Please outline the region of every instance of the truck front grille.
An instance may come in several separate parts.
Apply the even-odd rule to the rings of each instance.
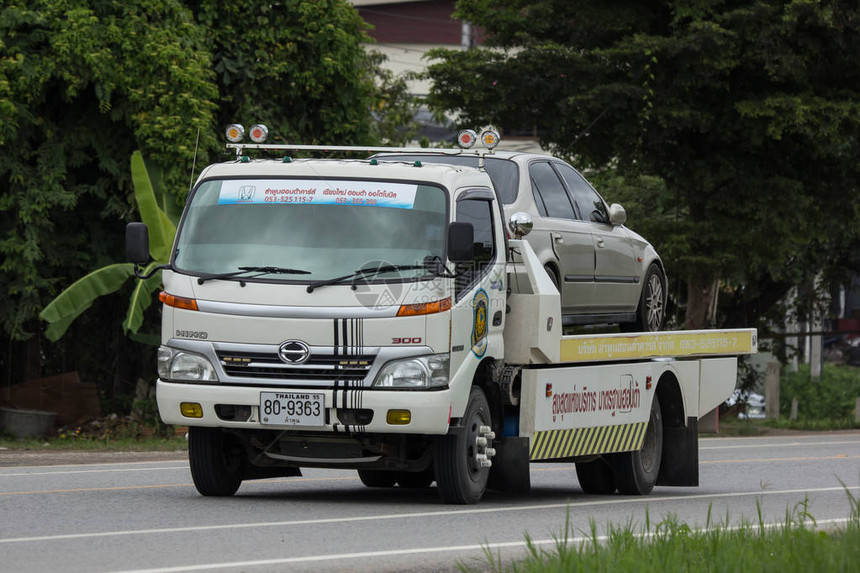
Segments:
[[[220,351],[217,354],[221,365],[227,375],[231,376],[278,380],[363,380],[373,365],[374,355],[340,356],[315,354],[306,362],[299,365],[293,365],[282,362],[275,353],[234,352]]]

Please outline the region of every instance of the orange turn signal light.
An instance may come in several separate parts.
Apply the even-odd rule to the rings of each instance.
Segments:
[[[198,307],[195,299],[174,296],[162,291],[159,294],[159,300],[168,306],[186,310],[198,311]]]
[[[446,311],[450,309],[452,305],[451,298],[450,297],[443,299],[425,303],[421,303],[402,305],[398,311],[397,316],[414,316],[432,314]]]

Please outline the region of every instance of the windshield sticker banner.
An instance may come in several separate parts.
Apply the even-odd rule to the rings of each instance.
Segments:
[[[298,180],[282,180],[223,180],[218,201],[218,205],[251,204],[301,204],[324,205],[364,206],[412,209],[418,185],[387,182]]]

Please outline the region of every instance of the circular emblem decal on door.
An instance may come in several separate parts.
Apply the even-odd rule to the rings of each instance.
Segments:
[[[278,350],[278,356],[281,361],[288,364],[301,364],[306,362],[310,357],[310,348],[305,342],[297,340],[289,340],[282,343]]]
[[[472,301],[473,313],[473,326],[471,339],[472,351],[477,357],[482,357],[487,349],[488,343],[487,339],[488,325],[488,313],[489,299],[485,290],[479,289],[476,293]]]

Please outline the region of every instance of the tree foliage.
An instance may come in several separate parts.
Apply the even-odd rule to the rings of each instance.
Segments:
[[[7,2],[0,13],[0,142],[0,220],[2,224],[0,276],[5,294],[0,305],[3,333],[14,338],[27,338],[34,330],[33,319],[50,292],[84,268],[101,266],[120,252],[105,222],[112,221],[118,228],[130,210],[128,158],[137,146],[159,164],[168,166],[191,160],[197,126],[209,131],[216,92],[205,50],[201,50],[203,35],[193,23],[188,12],[178,2],[102,2],[37,0],[25,3]],[[176,172],[168,170],[168,182],[178,181]]]
[[[300,143],[333,142],[369,144],[380,136],[372,116],[373,104],[386,91],[373,83],[379,64],[362,49],[364,22],[345,0],[283,0],[267,3],[226,4],[212,0],[5,0],[0,6],[0,287],[6,295],[0,301],[0,338],[5,343],[0,358],[4,378],[11,383],[41,372],[22,363],[43,361],[46,369],[72,369],[123,362],[96,354],[129,348],[121,338],[120,322],[133,329],[139,325],[140,313],[128,314],[123,297],[107,297],[88,311],[96,321],[84,320],[81,330],[57,347],[38,348],[39,311],[62,290],[98,268],[112,276],[87,296],[118,286],[132,297],[132,309],[153,293],[154,283],[138,284],[134,293],[127,289],[127,266],[110,267],[123,259],[124,223],[139,219],[128,159],[136,149],[142,152],[158,209],[164,213],[163,236],[170,234],[168,220],[176,221],[195,166],[228,156],[217,142],[226,123],[266,123],[274,136]],[[97,377],[125,377],[118,366],[115,372],[98,371]],[[152,254],[164,261],[167,251]],[[97,325],[107,318],[112,325]],[[72,306],[87,305],[79,299]]]
[[[274,141],[312,144],[338,141],[347,144],[366,144],[372,140],[371,108],[374,89],[371,61],[360,45],[370,39],[363,33],[366,25],[353,7],[343,0],[294,1],[227,3],[217,0],[201,0],[194,6],[195,18],[206,31],[221,100],[216,118],[220,126],[238,122],[248,125],[259,122],[268,125]]]
[[[762,317],[791,287],[837,261],[858,245],[860,148],[860,7],[845,0],[676,0],[668,1],[460,0],[459,16],[485,29],[492,47],[465,52],[435,52],[442,61],[429,67],[433,85],[429,100],[434,109],[458,112],[462,125],[496,124],[505,128],[536,127],[543,143],[554,152],[571,157],[583,167],[615,167],[625,180],[615,188],[643,189],[642,211],[630,210],[631,225],[641,224],[666,261],[673,281],[687,282],[687,325],[702,326],[703,294],[718,282],[736,305],[724,316],[727,323],[748,324]],[[664,188],[642,188],[643,177],[658,177]]]
[[[144,275],[153,274],[147,278],[135,281],[123,326],[124,330],[136,334],[143,323],[143,315],[152,302],[153,294],[161,285],[161,271],[154,269],[159,265],[166,264],[170,258],[170,252],[176,232],[176,222],[161,208],[141,153],[136,150],[131,159],[131,169],[135,199],[142,221],[149,227],[149,250],[153,261],[142,270]],[[50,341],[57,341],[80,314],[89,309],[97,298],[118,291],[129,278],[135,277],[134,267],[132,263],[109,264],[94,271],[72,284],[51,301],[38,316],[49,324],[44,334]],[[162,204],[169,203],[169,198],[162,197]]]

